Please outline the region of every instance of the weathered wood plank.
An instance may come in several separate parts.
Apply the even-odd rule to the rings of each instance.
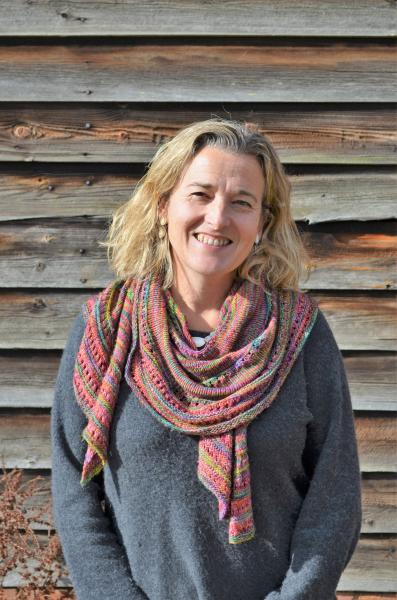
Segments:
[[[22,173],[11,172],[0,173],[0,222],[36,218],[95,216],[109,218],[116,209],[131,197],[138,178],[128,174],[117,174],[100,172],[94,167],[90,170],[74,170],[69,174],[48,171],[32,172],[29,168]],[[292,191],[291,203],[294,220],[315,224],[323,222],[352,220],[361,221],[390,219],[397,218],[397,205],[394,192],[397,188],[397,175],[393,173],[385,173],[361,172],[363,173],[317,174],[291,175]]]
[[[200,7],[192,0],[158,0],[154,3],[142,3],[137,0],[126,0],[118,2],[81,1],[77,4],[71,1],[30,3],[25,0],[11,0],[0,4],[0,37],[41,36],[113,36],[194,36],[198,35],[215,36],[328,36],[390,37],[395,36],[395,13],[393,4],[379,0],[362,0],[358,3],[348,5],[342,0],[308,0],[291,3],[284,0],[268,0],[264,3],[257,0],[245,0],[244,7],[236,0],[228,1],[226,11],[225,6],[220,0],[211,2]]]
[[[345,233],[341,226],[341,231],[337,233],[307,232],[302,235],[310,254],[313,268],[307,283],[304,284],[306,289],[397,289],[397,273],[395,268],[397,263],[397,237],[392,235],[364,233]]]
[[[321,40],[317,42],[244,44],[240,42],[220,45],[210,43],[172,44],[120,44],[108,43],[94,44],[8,45],[0,46],[0,101],[19,101],[22,97],[25,102],[42,101],[83,102],[245,102],[394,102],[396,97],[395,56],[392,42],[345,41],[337,42]]]
[[[0,355],[0,408],[51,408],[53,398],[53,390],[59,366],[60,352],[29,351],[13,352],[2,351]],[[397,411],[397,399],[396,395],[397,379],[397,356],[381,353],[351,353],[343,358],[347,373],[352,400],[354,410],[389,411]]]
[[[3,351],[0,355],[0,408],[48,408],[52,407],[53,392],[60,361],[60,352],[26,352],[16,353]]]
[[[379,593],[372,593],[350,592],[344,593],[346,592],[342,592],[337,594],[337,600],[396,600],[395,594]]]
[[[376,534],[385,533],[389,534],[393,533],[397,533],[397,509],[395,501],[397,490],[397,481],[394,475],[386,474],[372,474],[366,473],[362,479],[362,503],[363,513],[361,533],[367,533]],[[38,472],[43,479],[40,483],[40,490],[26,503],[27,513],[30,517],[38,510],[47,511],[47,507],[51,505],[50,472]],[[27,470],[23,470],[22,481],[26,483],[38,475],[37,471]],[[36,523],[34,528],[38,531],[43,529],[43,525]],[[51,508],[46,515],[52,524]]]
[[[354,591],[359,590],[363,592],[394,592],[397,588],[397,581],[395,565],[396,537],[392,536],[382,539],[377,539],[364,536],[360,540],[349,564],[343,574],[338,585],[338,590],[345,591],[349,590]]]
[[[394,297],[385,293],[381,294],[359,294],[350,295],[346,293],[334,295],[323,292],[313,292],[309,293],[317,300],[329,323],[341,350],[396,350],[397,326],[396,313],[397,305]]]
[[[369,416],[360,416],[355,418],[356,430],[360,456],[360,463],[362,471],[374,472],[378,471],[397,472],[397,448],[396,444],[397,434],[397,421],[395,417],[387,417],[375,415]]]
[[[353,406],[354,410],[397,410],[397,398],[396,394],[397,384],[397,355],[387,355],[383,353],[363,353],[344,356],[344,364],[346,369]]]
[[[383,539],[376,539],[364,537],[360,539],[352,558],[344,572],[338,585],[338,592],[355,590],[359,589],[363,592],[375,592],[376,599],[378,592],[393,592],[396,588],[396,576],[394,555],[396,544],[396,539],[394,535]],[[14,572],[10,572],[6,577],[3,583],[4,587],[16,587],[20,582],[20,577]],[[358,595],[354,594],[347,595],[347,599],[352,598],[358,598],[368,600],[370,599],[364,595]],[[61,587],[65,587],[71,583],[69,579],[65,578],[59,581]],[[45,543],[45,534],[42,534],[43,546]]]
[[[397,205],[396,200],[397,178],[395,174],[385,173],[362,172],[358,173],[324,174],[316,175],[304,174],[290,177],[292,185],[292,194],[291,201],[294,220],[302,220],[312,224],[331,221],[339,221],[356,220],[360,221],[390,219],[397,218]]]
[[[361,531],[364,533],[397,533],[397,508],[396,504],[397,484],[396,478],[386,478],[385,474],[371,475],[365,475],[362,480],[362,508],[363,514]]]
[[[37,292],[21,291],[1,292],[0,297],[0,349],[35,349],[46,350],[63,348],[73,320],[80,311],[82,305],[94,291],[80,292],[65,292],[49,291]],[[319,304],[329,323],[341,350],[397,350],[396,304],[394,295],[388,292],[375,292],[364,294],[349,294],[345,292],[336,294],[315,291],[309,293]]]
[[[1,458],[4,462],[6,468],[47,469],[51,467],[50,428],[50,417],[46,414],[31,414],[27,412],[20,413],[3,412],[0,421],[0,438]],[[355,416],[355,422],[360,458],[360,465],[362,472],[397,472],[397,450],[395,446],[396,426],[396,418],[392,416],[383,416],[371,415],[370,417],[360,416]]]
[[[177,107],[135,107],[117,104],[110,106],[79,104],[62,104],[62,109],[56,104],[34,105],[19,103],[0,106],[0,160],[30,162],[113,162],[117,163],[146,162],[151,159],[159,143],[175,136],[176,132],[191,123],[216,116],[257,123],[262,132],[270,136],[284,163],[335,164],[396,164],[397,152],[396,111],[383,105],[363,107],[361,103],[353,108],[304,105],[298,108],[296,104],[284,103],[277,108],[260,105],[250,102],[249,107],[233,104],[195,104],[189,109],[185,103],[183,112]]]
[[[10,224],[6,223],[0,224],[0,279],[5,287],[68,287],[73,288],[81,286],[88,288],[104,287],[112,276],[107,260],[105,248],[97,244],[106,237],[106,224],[100,220],[87,221],[79,220],[56,220],[43,223],[38,220],[29,225],[22,221]],[[307,289],[397,289],[397,239],[396,235],[344,232],[342,226],[337,234],[314,231],[304,232],[302,236],[310,254],[313,269],[307,282],[302,280],[302,284]],[[62,272],[62,283],[58,277]]]

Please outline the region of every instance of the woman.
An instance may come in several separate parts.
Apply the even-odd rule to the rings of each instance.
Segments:
[[[131,199],[115,212],[106,244],[117,279],[84,304],[74,323],[63,354],[57,380],[52,417],[54,513],[65,557],[79,599],[162,600],[334,600],[337,583],[358,542],[361,523],[360,473],[351,401],[342,357],[322,310],[297,286],[307,257],[289,208],[290,183],[269,140],[254,129],[234,121],[211,119],[187,127],[159,149]]]

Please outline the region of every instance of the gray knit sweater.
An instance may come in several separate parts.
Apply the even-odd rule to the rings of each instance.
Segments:
[[[320,310],[315,325],[273,404],[262,412],[248,427],[248,448],[250,464],[252,498],[256,537],[248,542],[234,545],[228,543],[228,519],[219,522],[217,500],[197,478],[198,437],[178,432],[161,424],[139,403],[123,378],[111,429],[108,465],[84,489],[79,484],[86,447],[80,436],[87,421],[74,397],[72,381],[74,363],[84,329],[82,312],[76,317],[63,353],[56,384],[52,414],[53,471],[52,482],[55,521],[78,600],[334,600],[338,582],[358,542],[361,524],[361,481],[351,401],[341,354],[324,314]]]

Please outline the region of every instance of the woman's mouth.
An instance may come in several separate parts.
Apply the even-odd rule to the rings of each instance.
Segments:
[[[200,233],[197,233],[193,236],[201,243],[210,246],[222,247],[225,246],[229,245],[233,242],[229,239],[224,237],[215,237],[208,235]]]

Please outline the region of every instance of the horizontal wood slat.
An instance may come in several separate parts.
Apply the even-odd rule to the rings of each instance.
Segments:
[[[377,539],[365,538],[360,539],[352,558],[342,576],[338,585],[338,591],[344,591],[355,590],[359,588],[364,592],[390,592],[396,589],[396,576],[394,555],[396,546],[396,538],[394,536],[383,539]],[[10,572],[6,577],[3,583],[4,587],[15,587],[20,583],[21,579],[16,573]],[[60,585],[64,587],[69,583],[70,585],[70,580],[66,578],[60,581]],[[360,596],[352,595],[353,598],[360,598],[367,600],[365,596]],[[43,532],[42,536],[43,546],[47,540]]]
[[[397,479],[389,474],[364,474],[362,481],[362,507],[363,513],[361,533],[369,534],[392,533],[397,533],[397,509],[395,503],[395,498],[397,491]],[[26,502],[27,513],[31,519],[38,509],[45,512],[45,516],[52,522],[51,509],[47,510],[51,505],[51,482],[49,473],[45,473],[40,484],[40,491],[37,491],[33,497]],[[23,470],[22,482],[26,483],[36,477],[36,472],[29,470]],[[38,531],[43,529],[43,525],[37,522],[33,527]]]
[[[0,106],[0,160],[27,162],[113,162],[117,163],[146,162],[151,159],[159,143],[174,137],[177,131],[191,123],[217,116],[240,120],[258,124],[261,131],[270,137],[284,163],[337,164],[397,164],[397,132],[395,127],[396,111],[381,105],[374,107],[364,107],[360,103],[353,109],[338,107],[288,104],[284,103],[277,107],[259,106],[246,97],[250,102],[248,108],[232,104],[183,106],[183,111],[174,106],[141,108],[117,103],[110,106],[79,104],[63,104],[61,108],[56,104],[35,105],[16,103]]]
[[[245,0],[243,8],[238,1],[228,1],[227,6],[219,0],[200,5],[190,0],[177,1],[172,0],[143,3],[138,0],[126,0],[119,2],[82,1],[78,3],[67,1],[61,4],[52,2],[29,3],[23,0],[14,0],[0,3],[0,37],[19,36],[96,36],[101,35],[113,37],[131,35],[135,37],[144,35],[181,36],[193,35],[220,36],[240,35],[245,36],[363,36],[370,37],[395,36],[393,3],[380,0],[361,0],[358,4],[350,5],[341,0],[302,0],[291,3],[284,0],[268,0],[264,3],[257,0]]]
[[[371,294],[350,295],[346,293],[335,295],[325,292],[311,292],[311,294],[318,302],[327,319],[334,334],[340,350],[397,350],[396,339],[397,335],[396,318],[397,304],[394,297],[385,294]]]
[[[338,585],[338,590],[359,590],[363,592],[368,592],[372,591],[381,592],[394,592],[397,588],[397,581],[395,565],[396,537],[392,536],[384,539],[376,539],[368,537],[361,538],[350,562],[343,574]]]
[[[265,42],[259,45],[235,43],[218,45],[213,43],[169,44],[165,45],[140,43],[120,44],[107,43],[56,45],[31,44],[0,46],[0,101],[23,101],[126,102],[362,102],[394,102],[396,97],[395,54],[392,43],[340,41],[336,42],[322,42],[270,44]]]
[[[351,173],[290,176],[292,187],[291,203],[294,220],[304,221],[313,224],[322,222],[356,220],[360,221],[389,219],[397,218],[397,205],[396,200],[397,178],[395,174],[366,172],[367,173]]]
[[[397,508],[396,504],[397,482],[395,478],[386,480],[385,475],[367,476],[362,480],[362,527],[361,531],[364,533],[397,533]]]
[[[397,421],[395,416],[384,416],[372,415],[370,416],[359,416],[355,419],[357,439],[359,448],[361,470],[371,472],[381,471],[390,472],[397,472],[397,449],[396,445]]]
[[[92,167],[92,170],[81,171],[75,170],[69,174],[47,171],[34,172],[29,168],[22,173],[8,171],[0,174],[0,222],[33,218],[94,216],[110,218],[113,212],[132,196],[138,177],[126,174],[107,173],[99,172],[98,168]],[[292,185],[291,206],[294,219],[312,224],[324,222],[354,220],[361,221],[390,219],[397,218],[397,205],[395,197],[397,186],[397,177],[396,173],[365,173],[313,174],[289,175]]]
[[[1,292],[0,297],[0,349],[59,349],[63,348],[73,320],[80,311],[82,305],[94,291],[87,293],[73,292],[42,292],[19,291]],[[317,300],[329,323],[341,350],[397,350],[396,307],[395,296],[389,292],[365,294],[349,294],[345,292],[336,294],[321,292],[309,292],[312,297]]]
[[[382,353],[363,353],[363,354],[344,356],[344,363],[346,370],[354,410],[397,410],[397,398],[396,394],[397,384],[397,355],[386,355]]]
[[[17,353],[13,352],[2,351],[0,355],[0,408],[48,408],[52,406],[53,390],[59,366],[60,353],[23,351]],[[397,411],[397,398],[395,393],[397,384],[397,356],[381,353],[357,353],[343,357],[347,375],[352,399],[353,409],[358,410]]]
[[[359,592],[342,592],[339,594],[337,594],[337,600],[396,600],[396,594],[367,594]]]
[[[397,272],[395,268],[397,264],[397,237],[383,234],[360,234],[344,233],[342,227],[339,233],[330,233],[308,232],[303,235],[304,242],[308,249],[314,268],[307,283],[303,285],[307,289],[397,289]]]
[[[27,224],[21,221],[11,224],[0,224],[0,279],[4,287],[68,287],[75,288],[81,286],[88,288],[104,287],[112,276],[107,260],[105,248],[99,246],[97,242],[105,240],[107,224],[100,221],[75,221],[69,222],[58,220],[52,222]],[[313,269],[307,282],[301,282],[306,289],[397,289],[397,283],[397,239],[395,235],[344,232],[342,227],[338,233],[306,232],[302,236],[310,254]]]
[[[51,465],[50,432],[50,417],[46,414],[33,414],[26,413],[3,413],[0,420],[0,442],[1,454],[0,459],[5,461],[5,468],[15,468],[48,469]],[[395,445],[396,419],[392,416],[382,416],[372,415],[368,417],[356,415],[355,421],[360,457],[360,465],[362,472],[397,472],[397,453]]]

